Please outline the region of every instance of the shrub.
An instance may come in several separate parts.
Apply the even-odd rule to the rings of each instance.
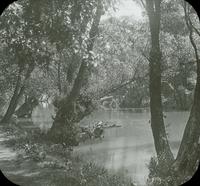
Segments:
[[[163,164],[159,164],[158,161],[157,157],[152,157],[149,163],[148,168],[149,169],[149,173],[147,181],[147,185],[150,186],[170,186],[175,184],[179,178],[176,177],[178,176],[173,173],[172,172],[169,166],[167,167]]]
[[[50,180],[49,181],[49,185],[54,185],[58,186],[65,185],[72,186],[122,186],[132,186],[131,180],[127,177],[122,174],[118,173],[111,173],[103,167],[99,166],[96,164],[91,162],[87,163],[79,164],[79,167],[74,165],[75,161],[73,164],[72,162],[72,169],[71,169],[65,173],[58,175]]]

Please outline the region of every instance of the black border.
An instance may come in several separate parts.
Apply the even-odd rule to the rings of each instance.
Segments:
[[[200,165],[199,165],[198,169],[195,173],[193,177],[187,182],[182,185],[185,186],[200,186]],[[200,0],[184,0],[186,1],[195,9],[198,15],[198,16],[200,20]],[[1,0],[0,11],[0,16],[3,12],[9,5],[10,4],[18,0]],[[17,185],[13,183],[6,178],[0,170],[0,183],[2,186],[9,185],[17,186]]]

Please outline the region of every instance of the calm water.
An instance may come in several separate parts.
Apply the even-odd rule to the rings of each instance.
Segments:
[[[91,160],[103,165],[109,169],[118,170],[124,170],[128,175],[132,177],[135,182],[139,185],[145,185],[146,180],[148,175],[148,170],[147,165],[151,157],[155,155],[153,140],[152,134],[149,121],[150,117],[150,113],[135,113],[131,111],[97,111],[83,120],[81,123],[83,125],[88,125],[92,126],[95,122],[102,121],[110,121],[122,125],[122,127],[105,129],[104,139],[101,140],[89,141],[74,149],[76,153],[81,152],[86,160]],[[165,115],[166,115],[165,122],[169,140],[173,152],[175,156],[176,154],[183,134],[184,128],[188,118],[189,112],[166,112]],[[52,121],[50,117],[53,113],[52,108],[48,108],[44,109],[39,108],[37,112],[35,110],[35,119],[33,119],[40,127],[44,129],[49,128]],[[41,120],[45,120],[42,123]]]
[[[140,185],[145,185],[146,180],[148,175],[148,170],[147,165],[150,159],[155,153],[152,134],[149,121],[150,117],[150,113],[135,113],[126,111],[98,111],[82,121],[83,124],[88,125],[96,121],[111,121],[122,125],[122,127],[116,128],[112,128],[106,129],[105,134],[105,138],[101,141],[89,142],[83,145],[77,149],[78,152],[82,152],[85,154],[85,158],[93,160],[106,167],[110,169],[118,170],[119,169],[124,169],[128,175],[132,177],[135,182]],[[168,134],[168,137],[174,154],[176,155],[184,129],[189,113],[187,112],[167,112],[165,122]]]

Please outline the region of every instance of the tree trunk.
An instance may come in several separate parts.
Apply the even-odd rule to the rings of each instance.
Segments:
[[[20,91],[21,83],[21,69],[20,67],[18,74],[17,80],[14,91],[13,95],[11,99],[7,110],[4,116],[1,121],[2,124],[5,124],[9,122],[13,114],[14,113],[17,106],[19,96],[19,92],[21,92],[23,91]]]
[[[200,149],[199,145],[200,141],[200,62],[199,57],[198,50],[193,37],[193,32],[192,23],[189,16],[187,9],[186,3],[184,3],[185,20],[190,33],[190,39],[192,46],[193,46],[196,58],[197,66],[197,80],[194,95],[194,99],[193,103],[188,122],[187,123],[184,132],[181,143],[176,160],[173,166],[176,172],[183,177],[192,176],[196,170],[198,165],[197,166],[200,157],[199,156],[199,149]]]
[[[25,84],[26,82],[29,78],[34,68],[34,64],[30,64],[27,70],[24,80],[23,84],[22,81],[21,77],[22,67],[19,68],[19,70],[16,84],[14,92],[9,104],[9,106],[2,120],[1,121],[2,125],[3,124],[9,123],[10,120],[15,111],[18,104],[19,99],[20,99],[24,92],[25,88]]]
[[[195,90],[194,101],[190,114],[188,121],[185,128],[180,147],[175,161],[173,165],[173,168],[178,176],[180,180],[180,184],[184,181],[182,180],[188,177],[188,180],[194,174],[197,169],[198,163],[199,163],[200,153],[200,143],[199,145],[200,139],[200,89],[200,72],[197,78],[197,81]]]
[[[51,139],[49,140],[52,140],[57,143],[65,143],[69,146],[74,146],[76,143],[75,135],[76,131],[74,129],[74,123],[78,121],[78,118],[76,112],[76,101],[80,94],[80,91],[82,87],[85,74],[88,64],[89,60],[91,60],[91,51],[93,50],[93,46],[95,41],[95,39],[98,33],[98,28],[100,21],[100,20],[102,13],[101,11],[102,9],[101,1],[99,0],[94,20],[90,30],[87,48],[87,53],[89,57],[88,59],[83,58],[80,65],[79,70],[72,89],[69,95],[64,98],[58,108],[58,110],[52,126],[48,134],[48,135]]]
[[[163,117],[163,113],[161,95],[161,61],[162,56],[160,48],[159,38],[160,26],[160,17],[161,19],[160,10],[160,0],[146,0],[146,6],[148,14],[150,27],[151,37],[151,48],[149,60],[150,62],[149,66],[150,76],[150,84],[149,88],[150,92],[150,98],[151,120],[151,126],[153,134],[154,142],[157,155],[160,164],[167,165],[172,162],[174,158],[169,145],[165,129]]]
[[[81,58],[80,60],[80,56],[79,56],[75,53],[73,53],[72,56],[71,61],[68,67],[67,75],[67,79],[70,84],[73,83],[73,78],[76,71],[76,70],[80,64],[79,65]],[[87,16],[86,15],[83,19],[82,24],[80,26],[80,35],[78,41],[79,39],[79,44],[80,48],[82,47],[83,39],[82,35],[81,34],[86,32],[87,26],[89,22],[89,17]],[[75,22],[75,18],[73,17],[72,17],[72,22],[73,26]],[[72,11],[72,15],[74,14]]]
[[[34,96],[30,97],[26,97],[25,99],[25,102],[16,110],[15,114],[16,114],[18,118],[23,118],[28,117],[26,118],[31,118],[32,113],[33,109],[37,106],[39,102],[38,101]]]

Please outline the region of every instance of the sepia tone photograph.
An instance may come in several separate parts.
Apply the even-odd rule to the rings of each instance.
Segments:
[[[20,186],[179,186],[191,180],[199,167],[200,155],[200,20],[196,11],[187,1],[181,0],[18,0],[9,5],[0,16],[0,169],[3,175],[11,182]]]

